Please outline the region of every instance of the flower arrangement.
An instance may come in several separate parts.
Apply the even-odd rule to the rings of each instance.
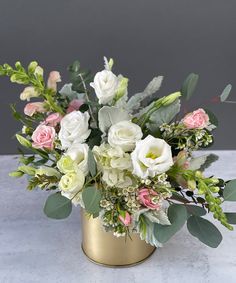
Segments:
[[[9,77],[11,82],[26,85],[20,96],[21,100],[27,101],[23,114],[19,113],[13,104],[11,107],[15,118],[24,124],[21,133],[16,134],[17,140],[27,151],[20,150],[20,167],[9,176],[18,177],[28,175],[28,190],[39,188],[51,192],[45,204],[44,211],[47,216],[56,219],[67,218],[72,211],[72,204],[82,206],[90,217],[99,217],[106,231],[112,231],[115,236],[129,236],[131,232],[137,232],[143,240],[152,245],[159,247],[170,239],[187,221],[187,228],[192,235],[210,247],[217,247],[222,239],[221,233],[213,223],[203,217],[209,212],[229,230],[233,230],[232,224],[236,224],[236,213],[223,212],[222,204],[226,201],[236,201],[236,180],[226,181],[213,176],[207,177],[202,171],[218,158],[214,154],[195,157],[192,152],[210,146],[213,142],[213,131],[217,126],[217,121],[214,115],[208,110],[201,108],[177,118],[180,112],[181,100],[188,100],[194,91],[198,80],[198,75],[192,73],[185,80],[181,90],[163,97],[154,98],[154,94],[158,91],[163,80],[162,76],[155,77],[143,91],[128,98],[128,79],[121,75],[115,75],[112,70],[114,61],[105,59],[104,69],[92,76],[90,72],[82,70],[77,60],[69,68],[71,83],[64,85],[58,92],[57,87],[62,78],[57,70],[50,73],[47,82],[44,81],[44,70],[35,62],[31,62],[26,70],[18,61],[13,68],[7,64],[0,66],[0,75]],[[222,93],[221,100],[225,101],[229,94],[231,88],[229,84]],[[37,102],[28,102],[33,99]]]

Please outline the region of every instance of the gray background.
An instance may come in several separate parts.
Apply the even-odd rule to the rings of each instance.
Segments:
[[[97,71],[101,69],[103,64],[102,55],[115,58],[116,64],[115,72],[124,74],[130,78],[129,94],[143,89],[146,83],[155,75],[161,74],[166,77],[160,93],[164,95],[179,89],[182,82],[189,72],[195,72],[200,74],[200,81],[195,96],[184,109],[190,110],[200,106],[204,106],[214,111],[220,120],[220,125],[216,133],[215,149],[236,149],[236,136],[235,132],[236,114],[236,104],[214,104],[210,102],[211,98],[220,94],[226,84],[231,83],[236,87],[235,61],[236,43],[235,33],[236,21],[236,0],[201,0],[197,1],[187,0],[145,0],[141,1],[127,0],[114,1],[110,0],[61,0],[39,1],[28,0],[6,1],[0,0],[0,64],[7,62],[12,65],[17,59],[26,64],[32,60],[37,60],[44,67],[47,72],[51,70],[60,70],[65,83],[68,78],[66,68],[74,59],[79,59],[84,67]],[[0,111],[0,154],[16,153],[16,143],[12,137],[20,127],[11,116],[9,109],[9,104],[18,101],[18,109],[23,109],[23,105],[18,98],[23,86],[11,85],[7,78],[0,78],[0,92],[1,96]],[[236,100],[235,91],[231,95],[231,100]]]

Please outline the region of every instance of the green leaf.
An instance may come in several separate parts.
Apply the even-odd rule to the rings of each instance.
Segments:
[[[225,214],[227,218],[228,223],[231,224],[236,224],[236,213],[230,213],[229,212],[225,213]]]
[[[187,227],[189,231],[193,236],[197,238],[203,243],[210,247],[214,248],[218,247],[222,240],[222,236],[220,232],[215,225],[214,225],[209,221],[205,219],[198,216],[190,216],[187,222]]]
[[[131,96],[131,97],[127,103],[127,109],[129,113],[131,113],[135,110],[139,109],[141,105],[141,104],[145,99],[149,98],[160,89],[162,83],[163,77],[164,76],[157,76],[159,77],[154,77],[151,82],[147,85],[143,92],[138,93]]]
[[[191,215],[202,216],[206,215],[206,210],[202,207],[194,205],[187,205],[185,206],[189,214],[190,213]]]
[[[16,137],[19,143],[23,146],[29,148],[31,148],[31,142],[22,136],[18,134],[16,134]]]
[[[181,91],[182,96],[187,100],[191,99],[190,98],[193,94],[196,88],[198,82],[199,76],[199,75],[192,73],[188,75],[188,76],[185,80],[182,86]]]
[[[167,106],[164,106],[155,111],[150,117],[149,119],[149,123],[147,124],[147,128],[152,132],[156,132],[160,126],[164,123],[170,123],[179,112],[180,110],[180,100],[178,99],[171,104]]]
[[[19,178],[23,176],[25,174],[23,172],[19,171],[12,171],[14,172],[10,172],[9,175],[11,177]]]
[[[44,207],[44,212],[49,218],[58,219],[62,219],[67,218],[70,214],[72,210],[72,207],[71,200],[63,196],[59,193],[54,193],[56,194],[53,194],[48,197]]]
[[[223,196],[226,201],[236,201],[236,179],[234,179],[227,183],[225,187],[223,192]]]
[[[220,98],[221,102],[222,102],[226,101],[231,91],[232,87],[231,83],[230,85],[229,83],[224,89],[221,95],[220,94]]]
[[[177,232],[182,228],[185,223],[187,219],[187,212],[185,206],[181,205],[174,204],[169,207],[168,212],[168,217],[171,223],[171,225],[163,225],[157,224],[156,223],[154,232],[158,241],[161,243],[165,243],[166,242]]]
[[[204,109],[207,114],[208,114],[210,122],[211,122],[211,124],[215,125],[217,127],[219,123],[218,124],[218,120],[214,113],[212,112],[208,109]]]
[[[101,197],[101,191],[92,186],[85,188],[82,193],[82,198],[85,206],[85,210],[89,213],[95,215],[97,215],[100,211],[101,209],[100,205]]]
[[[94,156],[91,150],[89,148],[88,153],[88,168],[91,175],[93,178],[96,174],[97,170],[96,165],[96,160],[95,162]]]
[[[101,143],[102,137],[101,139],[102,133],[99,129],[93,129],[92,128],[91,133],[87,142],[90,148],[90,149],[94,149],[93,148],[96,144],[98,147]]]

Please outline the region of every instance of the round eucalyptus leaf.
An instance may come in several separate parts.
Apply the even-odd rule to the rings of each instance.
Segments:
[[[201,242],[210,247],[214,248],[218,247],[222,240],[222,236],[220,232],[214,224],[213,224],[209,221],[201,217],[197,216],[190,216],[188,220],[187,221],[187,226],[188,230],[194,237],[198,238]]]
[[[71,200],[63,196],[59,193],[57,193],[50,195],[47,199],[44,208],[44,212],[49,218],[58,219],[62,219],[67,218],[70,214],[72,210],[72,207]]]

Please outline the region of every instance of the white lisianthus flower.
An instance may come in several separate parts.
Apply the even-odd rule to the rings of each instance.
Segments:
[[[61,128],[58,135],[60,142],[61,140],[62,149],[66,149],[70,147],[72,144],[77,143],[82,143],[89,137],[91,130],[87,127],[89,127],[88,122],[90,117],[89,116],[88,112],[83,113],[79,111],[73,111],[62,118],[61,123],[60,121]]]
[[[133,123],[129,121],[121,121],[111,126],[108,133],[108,143],[112,146],[118,146],[122,148],[125,152],[133,150],[137,141],[141,140],[142,136],[143,136],[141,128],[136,124]]]
[[[99,104],[108,104],[112,101],[116,94],[116,92],[119,86],[119,79],[112,71],[108,70],[104,70],[102,71],[97,73],[94,78],[94,82],[90,83],[90,86],[94,88],[96,95],[99,100]]]
[[[34,97],[38,97],[40,94],[36,91],[34,87],[30,86],[28,87],[26,87],[20,95],[20,99],[23,100],[31,101],[30,100],[30,98]]]
[[[88,173],[88,154],[89,146],[86,144],[82,144],[76,143],[69,147],[66,153],[66,155],[70,157],[74,162],[77,168],[83,172],[86,176]]]
[[[65,174],[70,173],[72,173],[76,171],[75,163],[74,162],[70,156],[63,155],[57,163],[57,166],[60,171],[61,172]]]
[[[155,138],[149,134],[145,139],[137,142],[135,150],[131,153],[131,157],[133,166],[133,173],[139,177],[145,179],[149,177],[153,177],[157,175],[165,172],[169,170],[169,169],[173,164],[171,148],[163,139]]]
[[[60,181],[59,184],[59,188],[61,192],[61,194],[69,199],[74,199],[78,201],[80,201],[78,199],[80,192],[80,190],[82,190],[84,184],[85,178],[85,177],[82,171],[78,170],[77,171],[72,173],[68,173],[62,176]]]

